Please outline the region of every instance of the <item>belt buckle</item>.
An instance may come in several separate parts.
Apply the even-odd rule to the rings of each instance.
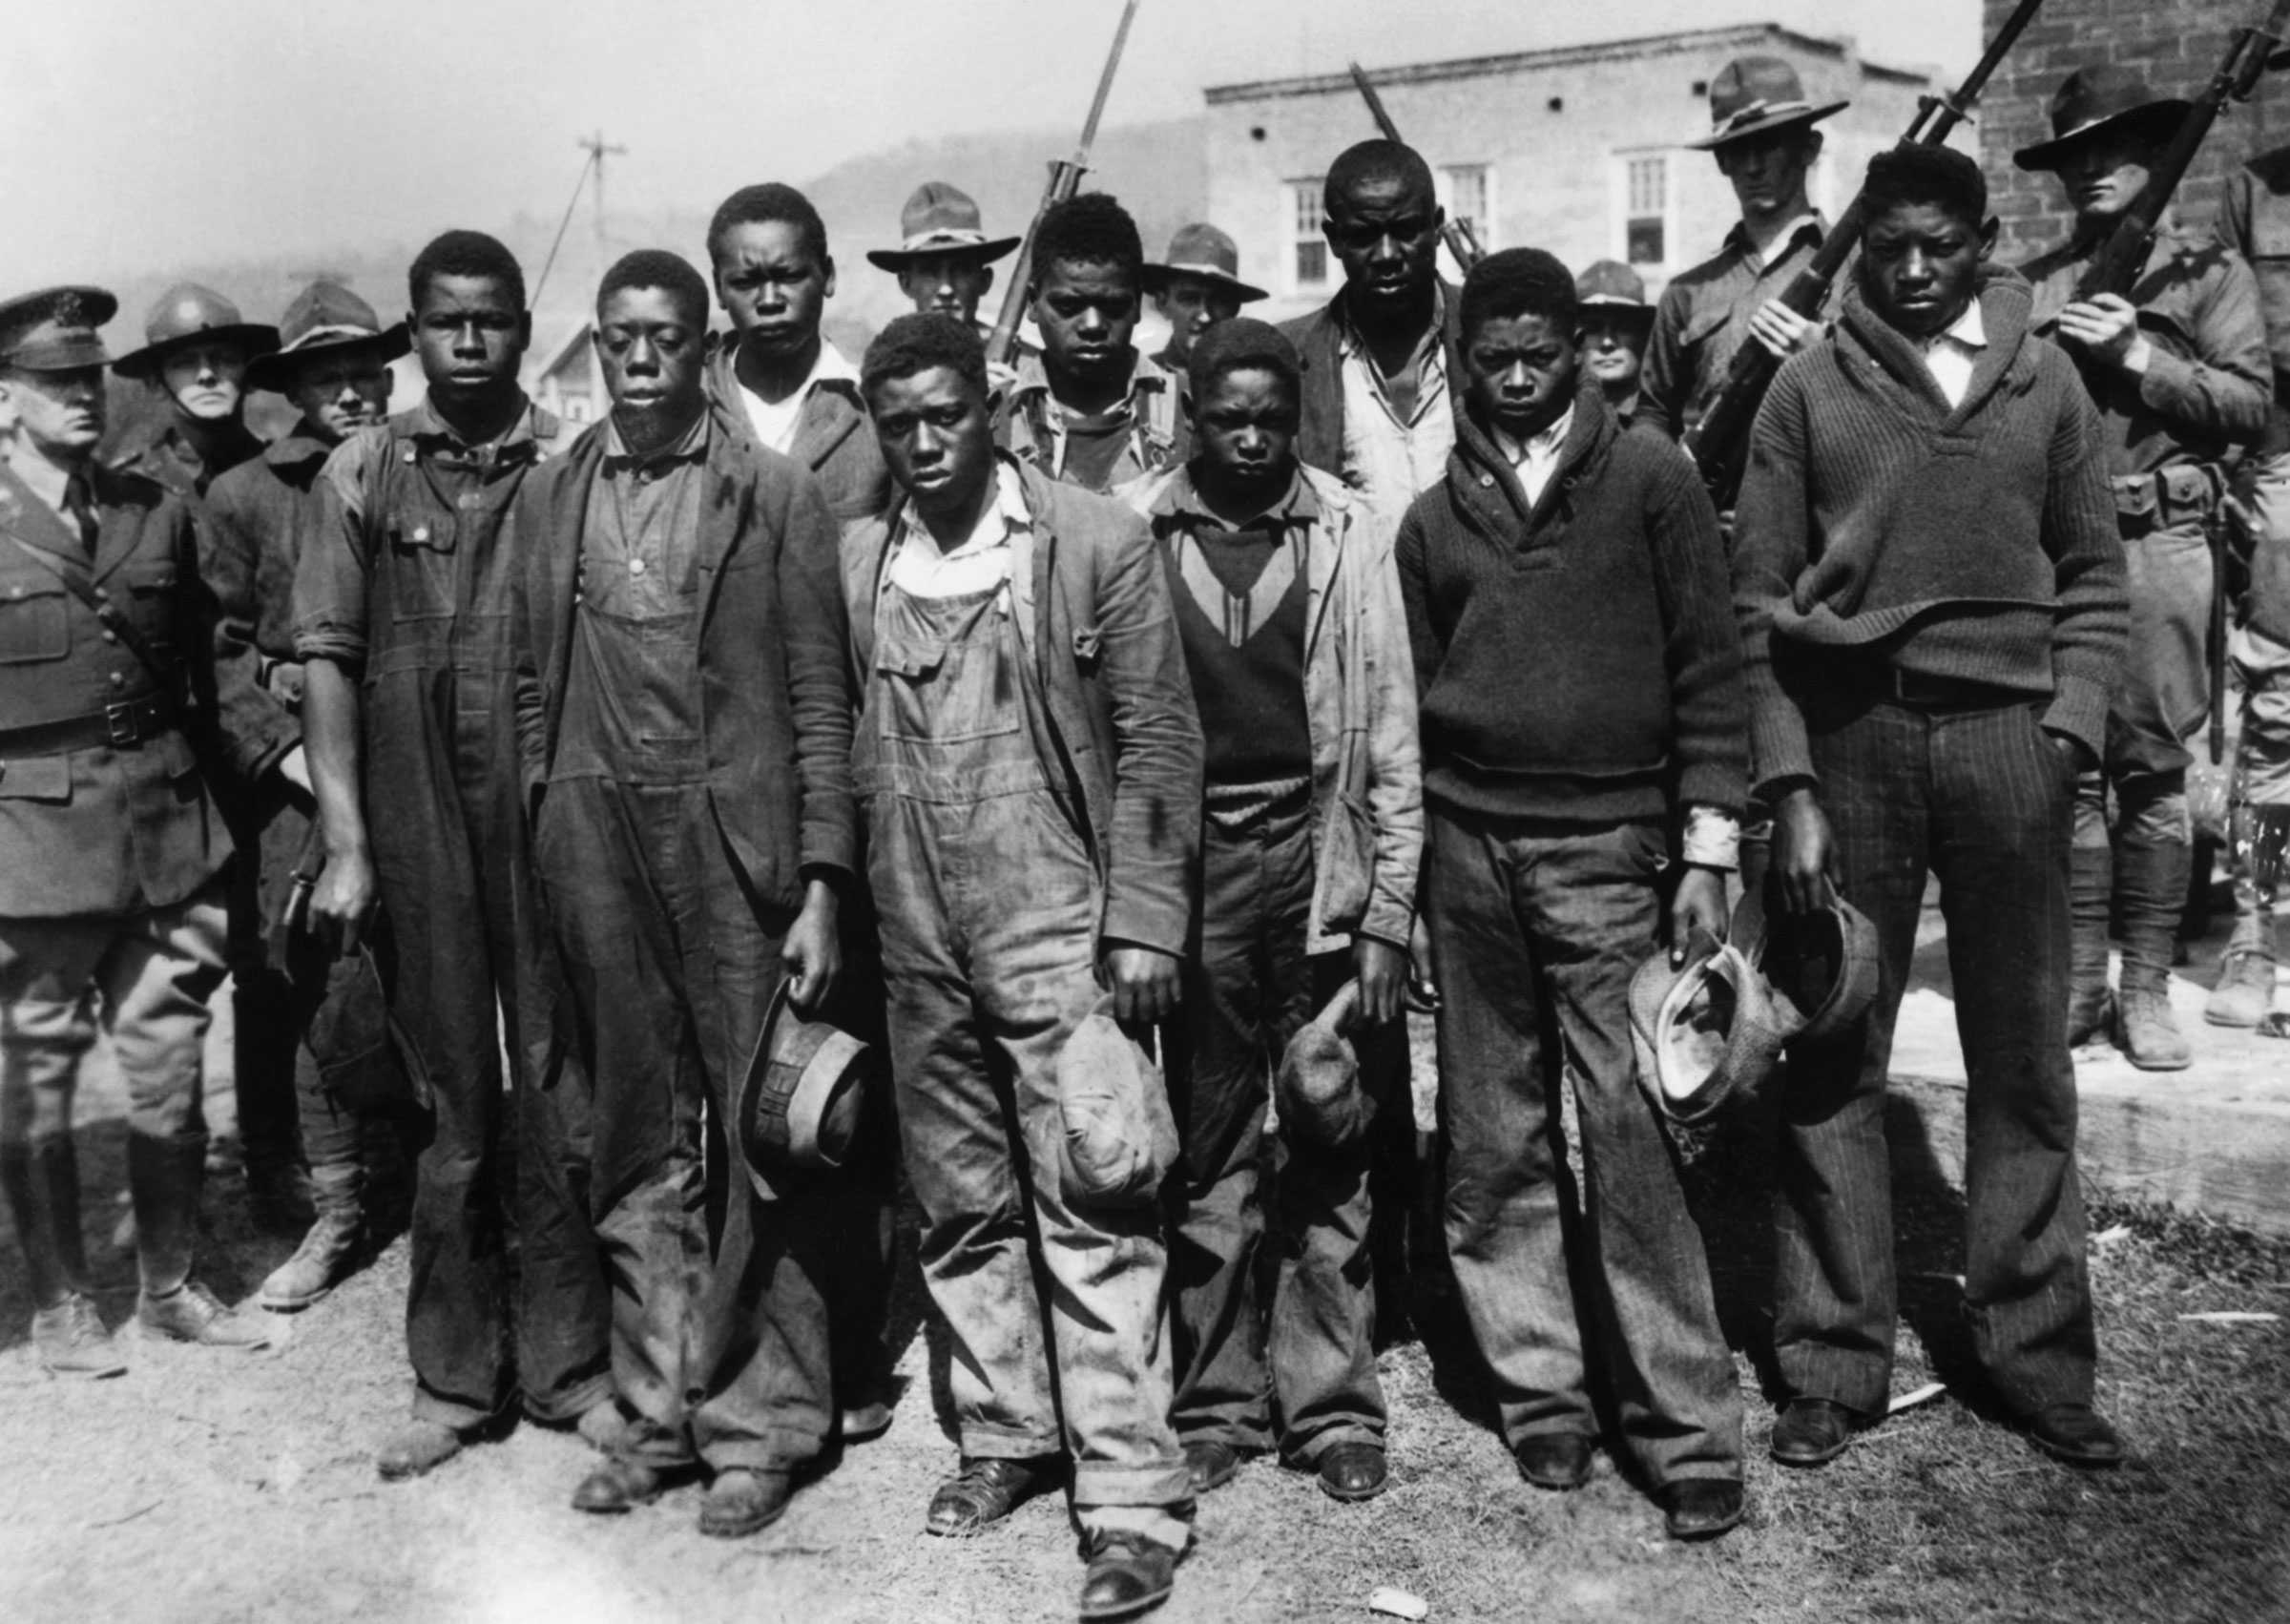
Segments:
[[[136,745],[142,738],[137,705],[133,702],[115,702],[106,706],[104,711],[109,743],[116,749]]]

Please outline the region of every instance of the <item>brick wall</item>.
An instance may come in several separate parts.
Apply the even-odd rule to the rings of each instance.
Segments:
[[[1977,113],[1981,156],[1991,188],[1992,206],[2004,223],[2000,258],[2014,263],[2055,244],[2066,235],[2071,218],[2052,176],[2019,172],[2011,163],[2011,151],[2050,135],[2046,105],[2060,81],[2076,67],[2105,61],[2136,68],[2158,95],[2193,96],[2206,83],[2223,56],[2232,29],[2263,20],[2265,0],[2048,0],[1991,82]],[[2206,219],[2215,208],[2221,177],[2253,154],[2290,141],[2290,87],[2280,74],[2273,75],[2251,105],[2233,108],[2219,119],[2174,202],[2182,219]],[[1991,37],[2014,9],[2013,0],[1984,0],[1986,32]]]

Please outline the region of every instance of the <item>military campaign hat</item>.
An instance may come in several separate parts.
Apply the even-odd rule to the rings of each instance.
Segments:
[[[66,285],[43,289],[0,301],[0,364],[27,371],[70,371],[107,364],[111,359],[97,329],[116,316],[117,299],[107,290],[89,285]]]
[[[2052,137],[2015,151],[2012,161],[2021,171],[2053,170],[2070,150],[2103,132],[2123,129],[2165,138],[2186,115],[2192,104],[2181,98],[2158,97],[2134,71],[2108,63],[2072,71],[2055,92],[2048,107]]]
[[[210,338],[230,338],[241,344],[251,359],[276,349],[280,341],[277,327],[244,322],[238,307],[226,298],[198,284],[184,282],[170,288],[158,298],[146,318],[145,345],[113,363],[115,371],[128,378],[154,377],[166,355],[185,344]]]
[[[1686,144],[1696,150],[1714,150],[1725,144],[1789,127],[1815,124],[1850,105],[1845,99],[1815,106],[1808,98],[1794,66],[1778,57],[1758,55],[1738,58],[1727,64],[1711,83],[1708,94],[1714,132],[1709,137]]]
[[[865,258],[878,267],[897,274],[912,260],[926,254],[962,253],[990,263],[1017,248],[1020,238],[989,239],[984,232],[977,204],[968,194],[945,181],[925,181],[909,198],[901,215],[902,244],[898,249],[867,250]]]
[[[1586,267],[1576,279],[1577,301],[1581,315],[1624,315],[1640,321],[1644,325],[1651,326],[1655,309],[1646,302],[1643,279],[1626,263],[1603,259]]]
[[[1225,288],[1242,303],[1267,299],[1268,293],[1238,279],[1238,250],[1233,239],[1217,227],[1202,221],[1180,226],[1172,238],[1163,262],[1146,262],[1142,268],[1144,291],[1158,294],[1176,275],[1195,275]]]
[[[282,342],[275,352],[257,358],[247,370],[247,386],[281,392],[290,386],[299,360],[320,353],[355,348],[371,349],[384,364],[410,352],[410,338],[403,321],[385,329],[371,304],[337,281],[319,278],[298,294],[283,315],[280,330]]]

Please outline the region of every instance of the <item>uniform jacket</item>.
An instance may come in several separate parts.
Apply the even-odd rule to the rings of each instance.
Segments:
[[[216,480],[261,453],[263,442],[241,423],[221,454],[210,464],[171,420],[162,429],[145,431],[119,448],[107,462],[114,470],[138,474],[179,495],[204,497]]]
[[[215,601],[201,573],[197,511],[182,498],[141,477],[95,468],[91,476],[100,531],[92,563],[75,530],[0,464],[0,919],[126,914],[177,904],[200,889],[232,851],[207,781],[209,772],[257,778],[285,754],[293,739],[253,683],[250,662],[214,660]],[[11,753],[6,736],[18,730],[102,715],[112,705],[165,697],[181,720],[136,744],[29,755]],[[49,561],[100,589],[180,676],[172,694],[59,581]]]
[[[1181,461],[1188,455],[1189,430],[1181,404],[1181,381],[1154,359],[1138,353],[1134,364],[1130,394],[1133,415],[1128,446],[1115,468],[1110,489]],[[1063,464],[1064,424],[1051,396],[1049,379],[1039,350],[1026,350],[1015,357],[1014,377],[995,420],[997,446],[1051,477],[1059,478]]]
[[[842,379],[826,379],[809,393],[801,408],[795,436],[787,455],[813,473],[836,519],[845,523],[879,513],[890,499],[890,482],[868,414],[854,385]],[[735,338],[720,344],[710,359],[705,373],[709,393],[735,432],[757,444],[734,366],[738,345]]]
[[[838,575],[838,531],[818,481],[795,464],[735,430],[734,414],[718,404],[709,440],[698,541],[700,717],[709,789],[725,837],[759,897],[774,906],[796,907],[809,877],[855,870],[856,821],[850,773],[852,724],[846,678],[849,646]],[[507,540],[518,561],[511,629],[517,679],[517,732],[529,806],[546,784],[559,738],[572,651],[584,517],[609,437],[601,422],[525,482],[510,515]]]
[[[1413,667],[1390,535],[1373,524],[1337,478],[1314,468],[1300,468],[1319,511],[1305,532],[1306,616],[1304,699],[1311,740],[1315,885],[1305,950],[1316,953],[1343,947],[1354,930],[1405,948],[1424,834]],[[1188,471],[1181,466],[1146,476],[1118,491],[1165,542],[1183,525],[1179,513],[1193,501]]]
[[[294,649],[293,582],[304,542],[323,519],[323,504],[316,480],[334,444],[302,421],[255,458],[219,476],[208,491],[203,568],[219,608],[216,631],[218,659],[233,659],[251,653],[260,688],[273,700],[279,727],[298,739],[302,668]]]
[[[1769,261],[1757,260],[1744,228],[1737,222],[1717,255],[1678,275],[1667,285],[1657,304],[1645,359],[1634,423],[1650,426],[1675,440],[1698,422],[1724,385],[1736,354],[1750,338],[1749,322],[1768,300],[1779,296],[1813,257],[1828,228],[1817,215],[1810,228],[1801,226]],[[1852,273],[1849,260],[1821,314],[1829,315]]]
[[[1011,584],[1024,645],[1041,678],[1050,738],[1035,740],[1055,794],[1088,841],[1105,889],[1103,937],[1181,955],[1187,947],[1203,791],[1203,747],[1162,560],[1146,523],[1117,500],[1051,480],[1032,467],[1021,465],[1022,487],[1031,522],[1014,543]],[[903,495],[882,515],[845,530],[843,541],[843,592],[850,608],[853,671],[863,693],[874,655],[874,604],[890,545],[903,523]]]
[[[2247,263],[2210,233],[2172,226],[2158,232],[2145,267],[2129,296],[2155,354],[2144,376],[2086,368],[2086,382],[2100,411],[2111,475],[2147,474],[2174,465],[2217,463],[2234,446],[2256,442],[2266,427],[2272,398],[2272,369],[2256,279]],[[2023,267],[2034,289],[2030,323],[2038,333],[2049,332],[2095,250],[2095,244],[2071,242]]]
[[[2290,146],[2259,156],[2229,178],[2216,225],[2219,238],[2248,260],[2257,278],[2275,379],[2275,403],[2261,451],[2275,459],[2290,454]],[[2280,641],[2290,642],[2290,531],[2248,534],[2250,584],[2245,612],[2249,622]]]
[[[1343,391],[1342,362],[1343,338],[1348,323],[1342,304],[1345,295],[1341,288],[1324,307],[1280,324],[1280,330],[1297,346],[1302,364],[1301,428],[1295,451],[1300,461],[1318,469],[1341,469],[1343,466]],[[1461,418],[1462,369],[1458,349],[1460,339],[1460,290],[1441,281],[1445,320],[1446,370],[1451,391],[1457,393],[1456,415]]]

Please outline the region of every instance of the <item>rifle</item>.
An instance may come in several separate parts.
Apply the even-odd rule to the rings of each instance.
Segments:
[[[1036,237],[1042,217],[1051,207],[1073,198],[1085,174],[1101,117],[1140,0],[1127,0],[1076,148],[1071,158],[1051,160],[1049,184],[1012,264],[1002,307],[985,349],[989,366],[1007,367],[1011,362],[1029,296]]]
[[[1725,385],[1700,420],[1681,436],[1681,444],[1695,461],[1720,512],[1731,508],[1742,469],[1748,431],[1781,360],[1752,337],[1734,353]],[[1967,118],[1988,82],[2041,6],[2043,0],[2021,0],[1971,72],[1950,95],[1919,97],[1919,111],[1899,145],[1941,144]],[[1799,316],[1811,317],[1822,307],[1866,227],[1864,197],[1857,194],[1803,267],[1778,298]]]
[[[1449,217],[1442,226],[1443,240],[1459,267],[1466,273],[1485,256],[1468,219]],[[1397,145],[1406,145],[1367,74],[1357,61],[1349,63],[1349,72],[1384,138]]]

